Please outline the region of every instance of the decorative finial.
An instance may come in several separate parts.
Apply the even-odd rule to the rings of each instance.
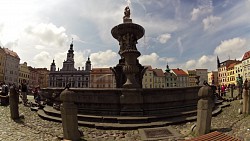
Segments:
[[[72,45],[73,43],[73,37],[72,39]]]

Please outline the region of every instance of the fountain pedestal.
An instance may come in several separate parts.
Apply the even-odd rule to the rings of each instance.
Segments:
[[[137,58],[141,55],[137,48],[136,49],[137,40],[143,37],[145,31],[143,27],[137,24],[132,23],[132,19],[128,18],[130,17],[130,13],[128,13],[129,9],[127,6],[124,13],[125,15],[123,18],[123,23],[118,25],[114,27],[111,31],[112,36],[119,41],[120,48],[119,52],[118,52],[121,57],[121,58],[118,65],[112,69],[116,76],[117,88],[142,88],[142,79],[146,69],[140,64]]]

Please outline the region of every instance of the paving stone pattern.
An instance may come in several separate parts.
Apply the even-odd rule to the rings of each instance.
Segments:
[[[62,140],[63,134],[62,127],[62,123],[53,122],[41,119],[36,112],[30,110],[30,108],[19,104],[19,111],[20,115],[24,115],[24,118],[16,121],[11,120],[10,115],[9,106],[0,106],[0,141],[58,141]],[[224,108],[222,112],[217,116],[212,118],[212,129],[242,139],[250,139],[250,116],[245,116],[241,114],[238,114],[238,109],[242,107],[240,104],[239,99],[235,101],[231,102],[231,106]],[[83,127],[79,127],[80,130],[83,131],[84,135],[81,140],[94,141],[138,141],[142,140],[138,130],[102,130],[91,128]],[[183,137],[177,139],[184,139],[193,138],[193,134],[190,132],[191,126],[196,122],[188,122],[188,123],[177,125],[171,125],[171,127],[181,134]],[[174,139],[166,139],[169,140],[177,140],[176,138]]]
[[[212,123],[211,127],[212,131],[218,131],[234,137],[236,137],[242,140],[246,139],[250,141],[250,116],[248,116],[241,114],[238,113],[238,109],[243,107],[242,106],[239,100],[235,100],[235,101],[230,102],[230,106],[228,107],[223,108],[221,113],[218,115],[214,117],[212,117]],[[180,135],[181,133],[185,139],[188,139],[193,138],[193,133],[190,132],[192,127],[195,123],[196,122],[189,122],[184,124],[178,125],[172,125],[172,129],[173,128],[178,131],[179,131]]]

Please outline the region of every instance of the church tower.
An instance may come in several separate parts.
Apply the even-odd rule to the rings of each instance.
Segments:
[[[74,59],[74,55],[73,44],[73,40],[72,43],[70,45],[70,49],[68,50],[67,57],[66,61],[63,62],[63,66],[61,70],[64,71],[75,71],[76,69],[74,67],[74,62],[75,64]]]
[[[217,58],[217,70],[220,66],[220,61],[218,55]]]
[[[168,73],[170,73],[170,70],[168,64],[167,64],[165,72]]]
[[[72,43],[70,45],[70,49],[68,50],[67,57],[67,61],[71,61],[74,62],[74,55],[73,44],[73,40]]]
[[[56,71],[56,66],[53,58],[53,62],[52,62],[50,67],[50,71]]]
[[[85,69],[86,71],[90,71],[91,69],[91,62],[89,56],[88,59],[85,64]]]

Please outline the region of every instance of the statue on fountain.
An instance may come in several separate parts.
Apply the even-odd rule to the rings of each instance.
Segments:
[[[130,19],[130,10],[129,6],[126,6],[124,10],[123,22],[125,23],[129,22],[130,24],[132,21],[132,19]]]
[[[129,6],[126,6],[124,10],[124,15],[123,19],[130,19],[130,10]]]

